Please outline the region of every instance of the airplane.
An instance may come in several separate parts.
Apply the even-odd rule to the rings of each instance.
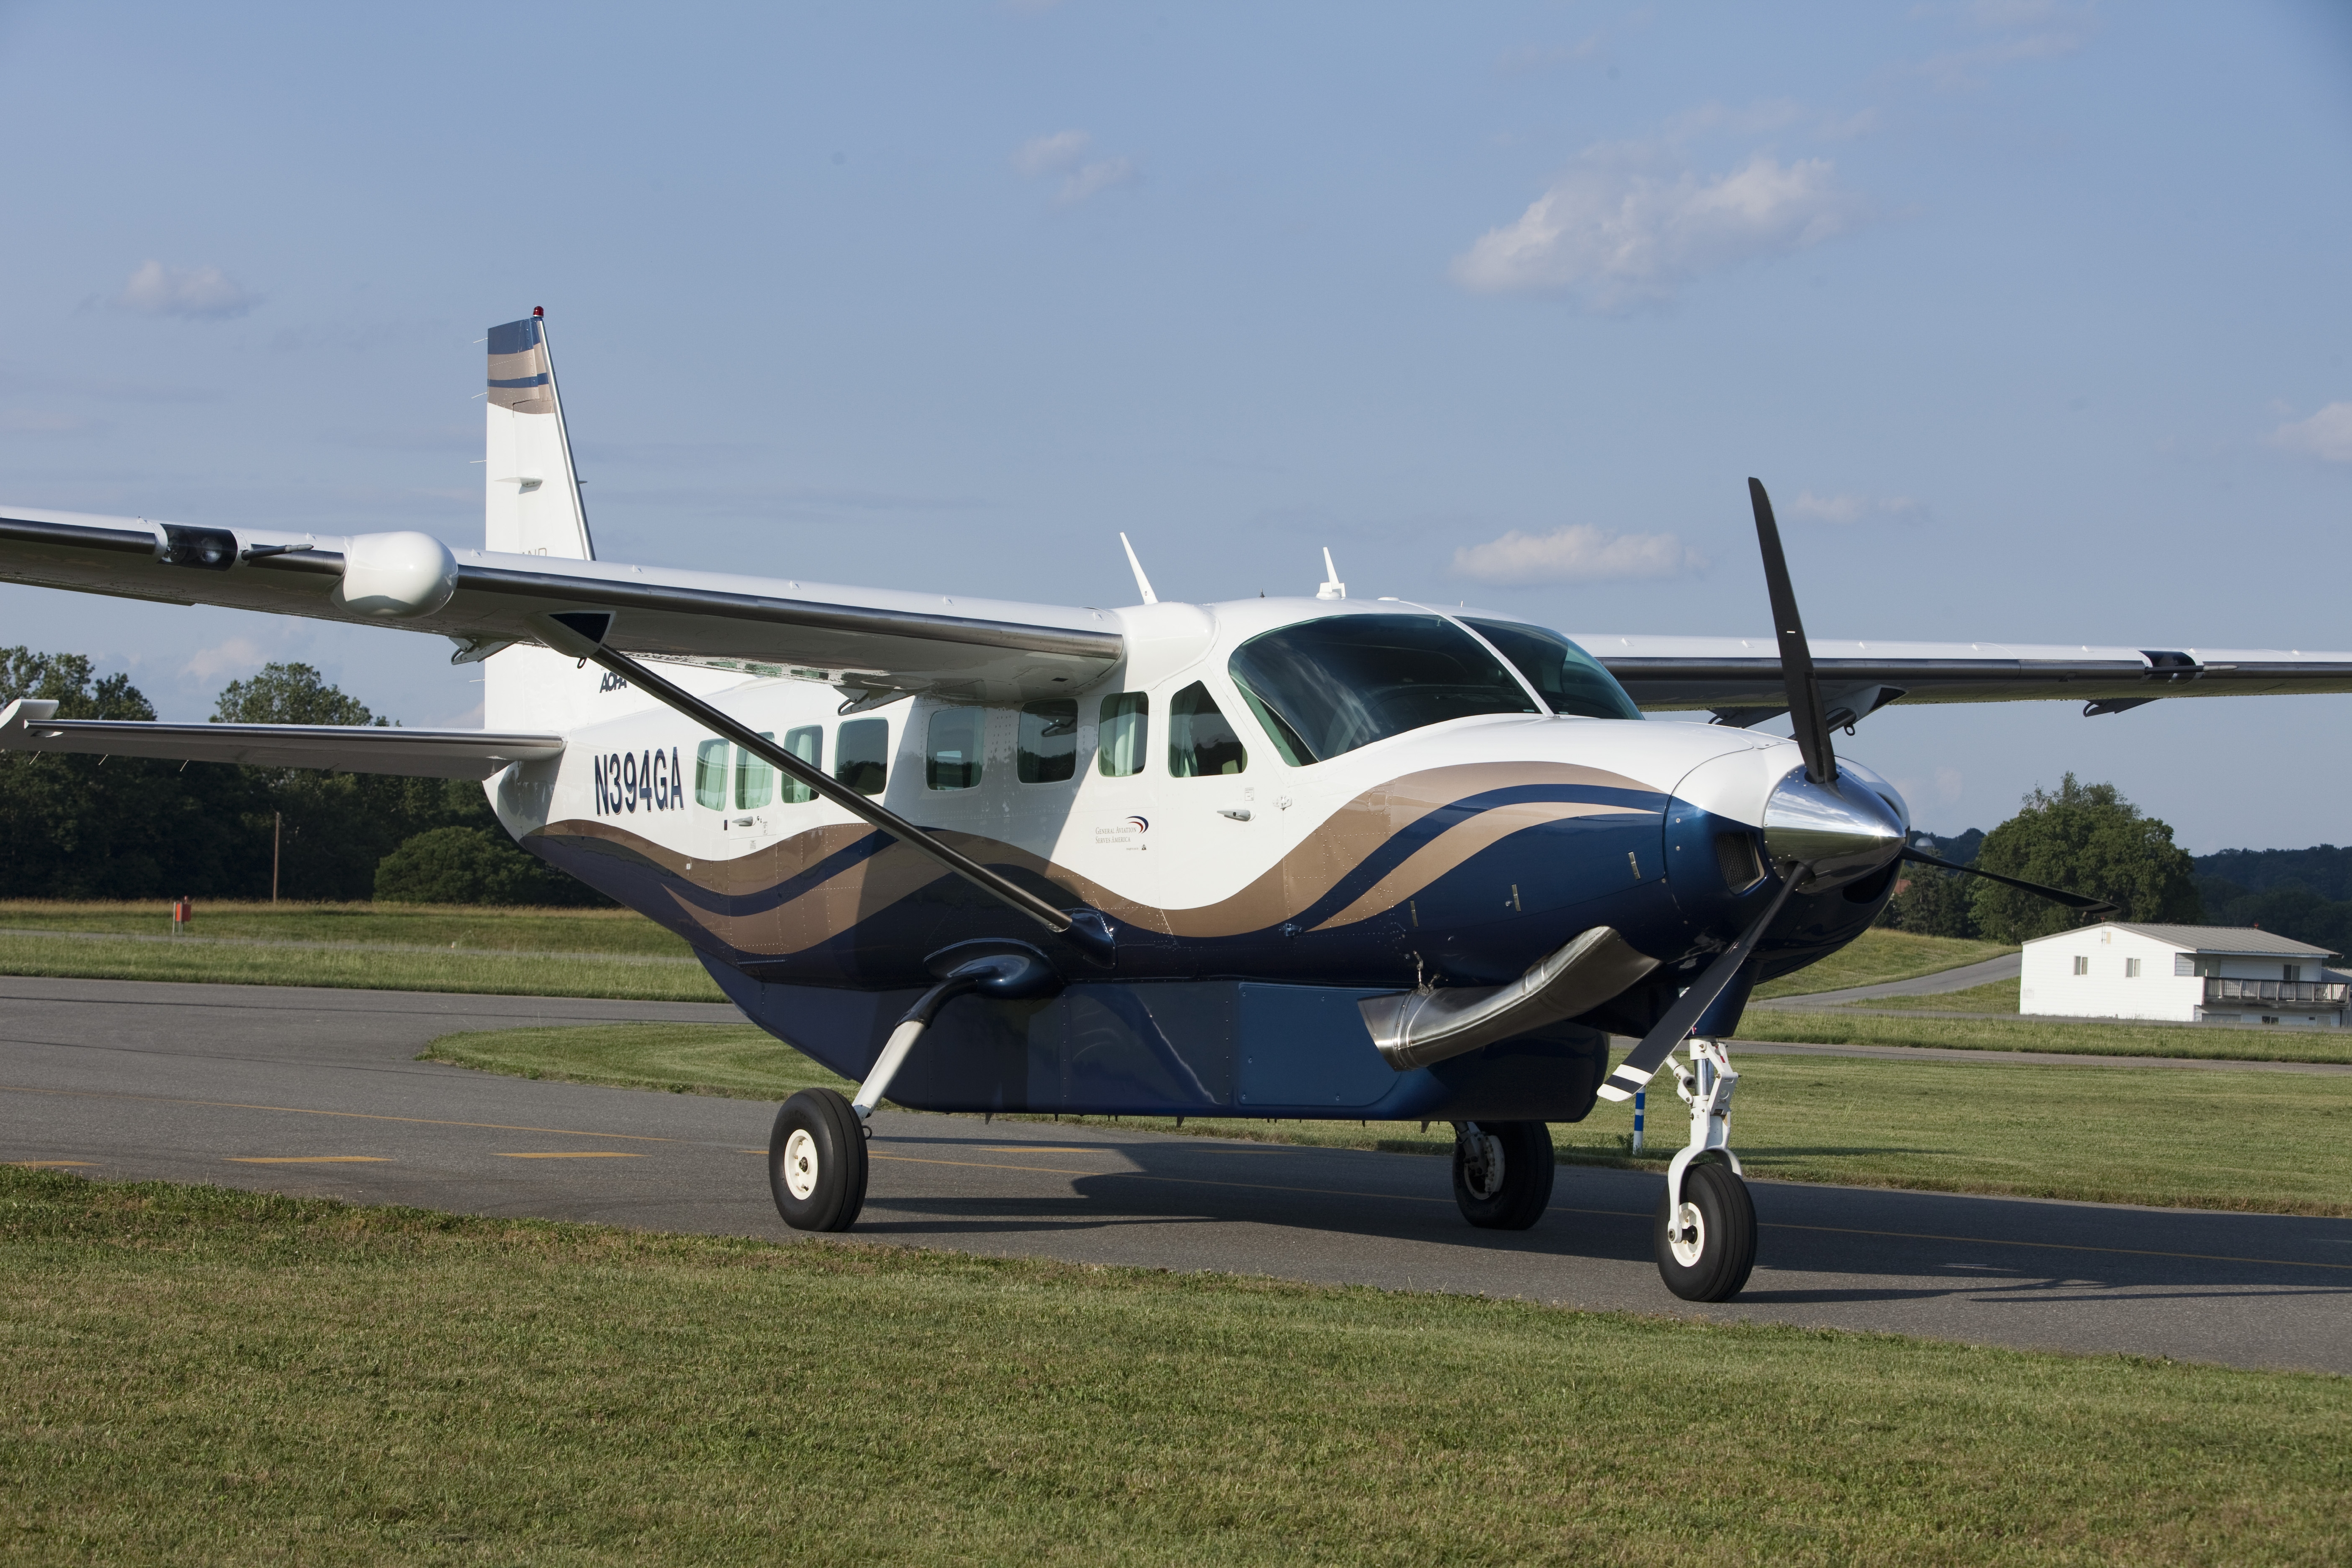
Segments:
[[[1555,1179],[1550,1132],[1670,1073],[1691,1114],[1654,1216],[1655,1261],[1669,1290],[1696,1302],[1736,1297],[1756,1260],[1757,1217],[1728,1131],[1737,1075],[1725,1045],[1755,986],[1832,954],[1874,923],[1906,863],[1945,864],[1915,847],[1902,795],[1832,740],[1889,703],[2076,700],[2093,715],[2182,697],[2352,690],[2352,654],[1808,640],[1766,489],[1748,481],[1775,630],[1769,638],[1563,635],[1513,614],[1349,594],[1329,557],[1314,596],[1161,602],[1123,534],[1139,604],[1064,606],[605,562],[593,550],[541,310],[489,330],[484,545],[460,551],[421,531],[330,535],[0,507],[0,580],[172,604],[204,604],[438,634],[485,673],[481,731],[68,721],[37,700],[0,710],[0,748],[480,779],[500,822],[520,846],[681,935],[749,1019],[860,1087],[796,1092],[774,1118],[768,1175],[782,1221],[805,1232],[849,1229],[865,1202],[870,1114],[882,1100],[932,1111],[1451,1122],[1454,1197],[1473,1226],[1526,1229],[1544,1215]],[[1995,877],[2090,913],[2098,900]],[[1792,739],[1753,731],[1785,712]],[[1639,1040],[1612,1068],[1611,1036]]]

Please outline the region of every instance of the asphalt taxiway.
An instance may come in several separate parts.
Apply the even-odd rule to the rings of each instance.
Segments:
[[[1550,1213],[1523,1234],[1472,1230],[1454,1208],[1446,1162],[1424,1156],[1306,1149],[1102,1128],[886,1111],[877,1118],[869,1200],[853,1239],[1118,1264],[1519,1297],[1570,1306],[1833,1326],[1992,1343],[2352,1373],[2352,1220],[2136,1208],[1758,1182],[1761,1259],[1747,1293],[1727,1306],[1695,1309],[1666,1294],[1651,1262],[1651,1221],[1662,1178],[1647,1173],[1562,1166]],[[789,1238],[769,1200],[763,1159],[772,1107],[760,1102],[511,1079],[412,1059],[430,1038],[457,1030],[613,1021],[734,1022],[731,1006],[7,977],[0,980],[0,1161],[51,1164],[96,1176],[197,1181],[467,1212]]]

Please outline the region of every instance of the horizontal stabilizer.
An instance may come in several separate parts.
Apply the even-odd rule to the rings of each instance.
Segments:
[[[56,701],[18,700],[0,710],[0,752],[43,752],[220,763],[274,768],[301,768],[422,777],[487,779],[511,763],[560,758],[565,744],[560,735],[377,727],[56,720]]]

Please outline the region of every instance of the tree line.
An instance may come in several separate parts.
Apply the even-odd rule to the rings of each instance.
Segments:
[[[2055,792],[2036,788],[2024,798],[2021,811],[1988,834],[1971,833],[1921,845],[1948,860],[2106,899],[2121,908],[2120,920],[2145,922],[2252,926],[2352,955],[2352,850],[2324,845],[2303,850],[2230,850],[2193,858],[2175,844],[2169,825],[2144,814],[2109,784],[2083,784],[2069,773]],[[1911,865],[1879,923],[1899,930],[2017,943],[2096,920],[1986,880]]]
[[[131,900],[188,896],[215,900],[268,900],[271,895],[273,839],[278,850],[278,896],[287,900],[578,905],[610,901],[512,844],[478,783],[57,753],[0,753],[0,898]],[[153,721],[154,708],[124,674],[99,675],[86,656],[0,647],[0,704],[24,697],[58,701],[58,718]],[[226,722],[379,725],[391,723],[301,663],[274,663],[221,690],[212,717]]]

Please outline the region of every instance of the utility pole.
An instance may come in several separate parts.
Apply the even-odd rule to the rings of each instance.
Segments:
[[[282,837],[282,812],[273,812],[272,900],[273,905],[278,901],[280,847]]]

